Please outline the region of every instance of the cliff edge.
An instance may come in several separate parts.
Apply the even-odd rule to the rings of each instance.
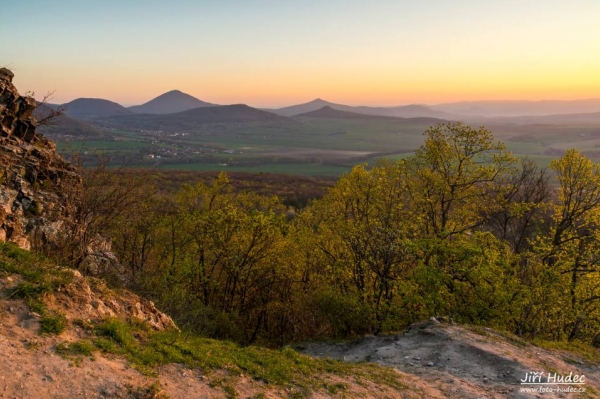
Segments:
[[[12,83],[13,73],[5,68],[0,68],[0,241],[12,242],[25,249],[36,247],[58,240],[63,225],[73,217],[73,206],[75,198],[81,191],[82,182],[74,167],[63,159],[56,151],[55,144],[42,135],[37,133],[33,112],[37,106],[34,98],[21,96]]]

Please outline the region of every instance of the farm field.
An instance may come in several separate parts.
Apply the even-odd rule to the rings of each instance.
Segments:
[[[364,163],[372,164],[381,159],[399,159],[409,156],[423,143],[425,131],[440,120],[429,118],[399,119],[359,119],[295,117],[292,123],[268,122],[262,123],[201,125],[194,128],[186,125],[184,131],[154,131],[125,128],[105,128],[101,137],[88,140],[57,140],[60,151],[66,154],[78,154],[84,159],[102,154],[113,165],[128,165],[173,170],[212,171],[219,170],[331,176],[338,176],[349,170],[353,165]],[[594,160],[600,158],[600,126],[590,125],[526,125],[506,124],[487,126],[496,139],[505,143],[509,151],[520,157],[528,156],[541,166],[545,166],[571,148],[577,148]]]

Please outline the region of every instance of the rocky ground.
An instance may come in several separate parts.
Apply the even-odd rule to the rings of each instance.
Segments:
[[[570,352],[544,349],[521,340],[486,328],[467,328],[460,325],[441,323],[434,319],[414,325],[405,333],[386,337],[368,337],[348,343],[329,344],[323,343],[309,343],[298,347],[305,354],[354,362],[374,362],[395,368],[401,372],[417,378],[427,392],[449,398],[508,398],[519,399],[544,397],[553,398],[600,398],[600,365],[589,362]],[[543,372],[541,382],[547,382],[547,373],[561,375],[585,375],[585,385],[570,385],[575,389],[583,388],[583,393],[547,392],[541,393],[525,392],[529,388],[537,389],[537,385],[523,386],[520,381],[533,372]],[[548,385],[543,388],[563,389],[569,385]]]

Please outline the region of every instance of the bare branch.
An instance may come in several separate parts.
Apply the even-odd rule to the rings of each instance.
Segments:
[[[37,104],[36,110],[34,114],[35,116],[35,121],[37,126],[53,126],[58,124],[58,117],[65,115],[66,111],[66,108],[63,104],[55,108],[48,105],[52,98],[54,91],[50,91]]]

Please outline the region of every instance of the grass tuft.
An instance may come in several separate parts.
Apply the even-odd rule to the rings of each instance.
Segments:
[[[127,350],[135,348],[135,340],[132,333],[131,327],[126,323],[120,320],[113,318],[108,318],[96,327],[95,330],[96,334],[110,339]]]
[[[8,291],[8,297],[16,299],[33,299],[38,298],[51,291],[51,287],[44,281],[40,281],[42,282],[34,283],[26,282],[20,283],[16,286]]]
[[[57,312],[44,312],[40,320],[40,334],[46,334],[59,335],[65,330],[67,323],[66,317],[62,314]]]
[[[56,346],[56,350],[58,354],[65,355],[71,355],[92,356],[97,349],[97,347],[91,342],[87,340],[83,340],[70,343],[61,343]]]

